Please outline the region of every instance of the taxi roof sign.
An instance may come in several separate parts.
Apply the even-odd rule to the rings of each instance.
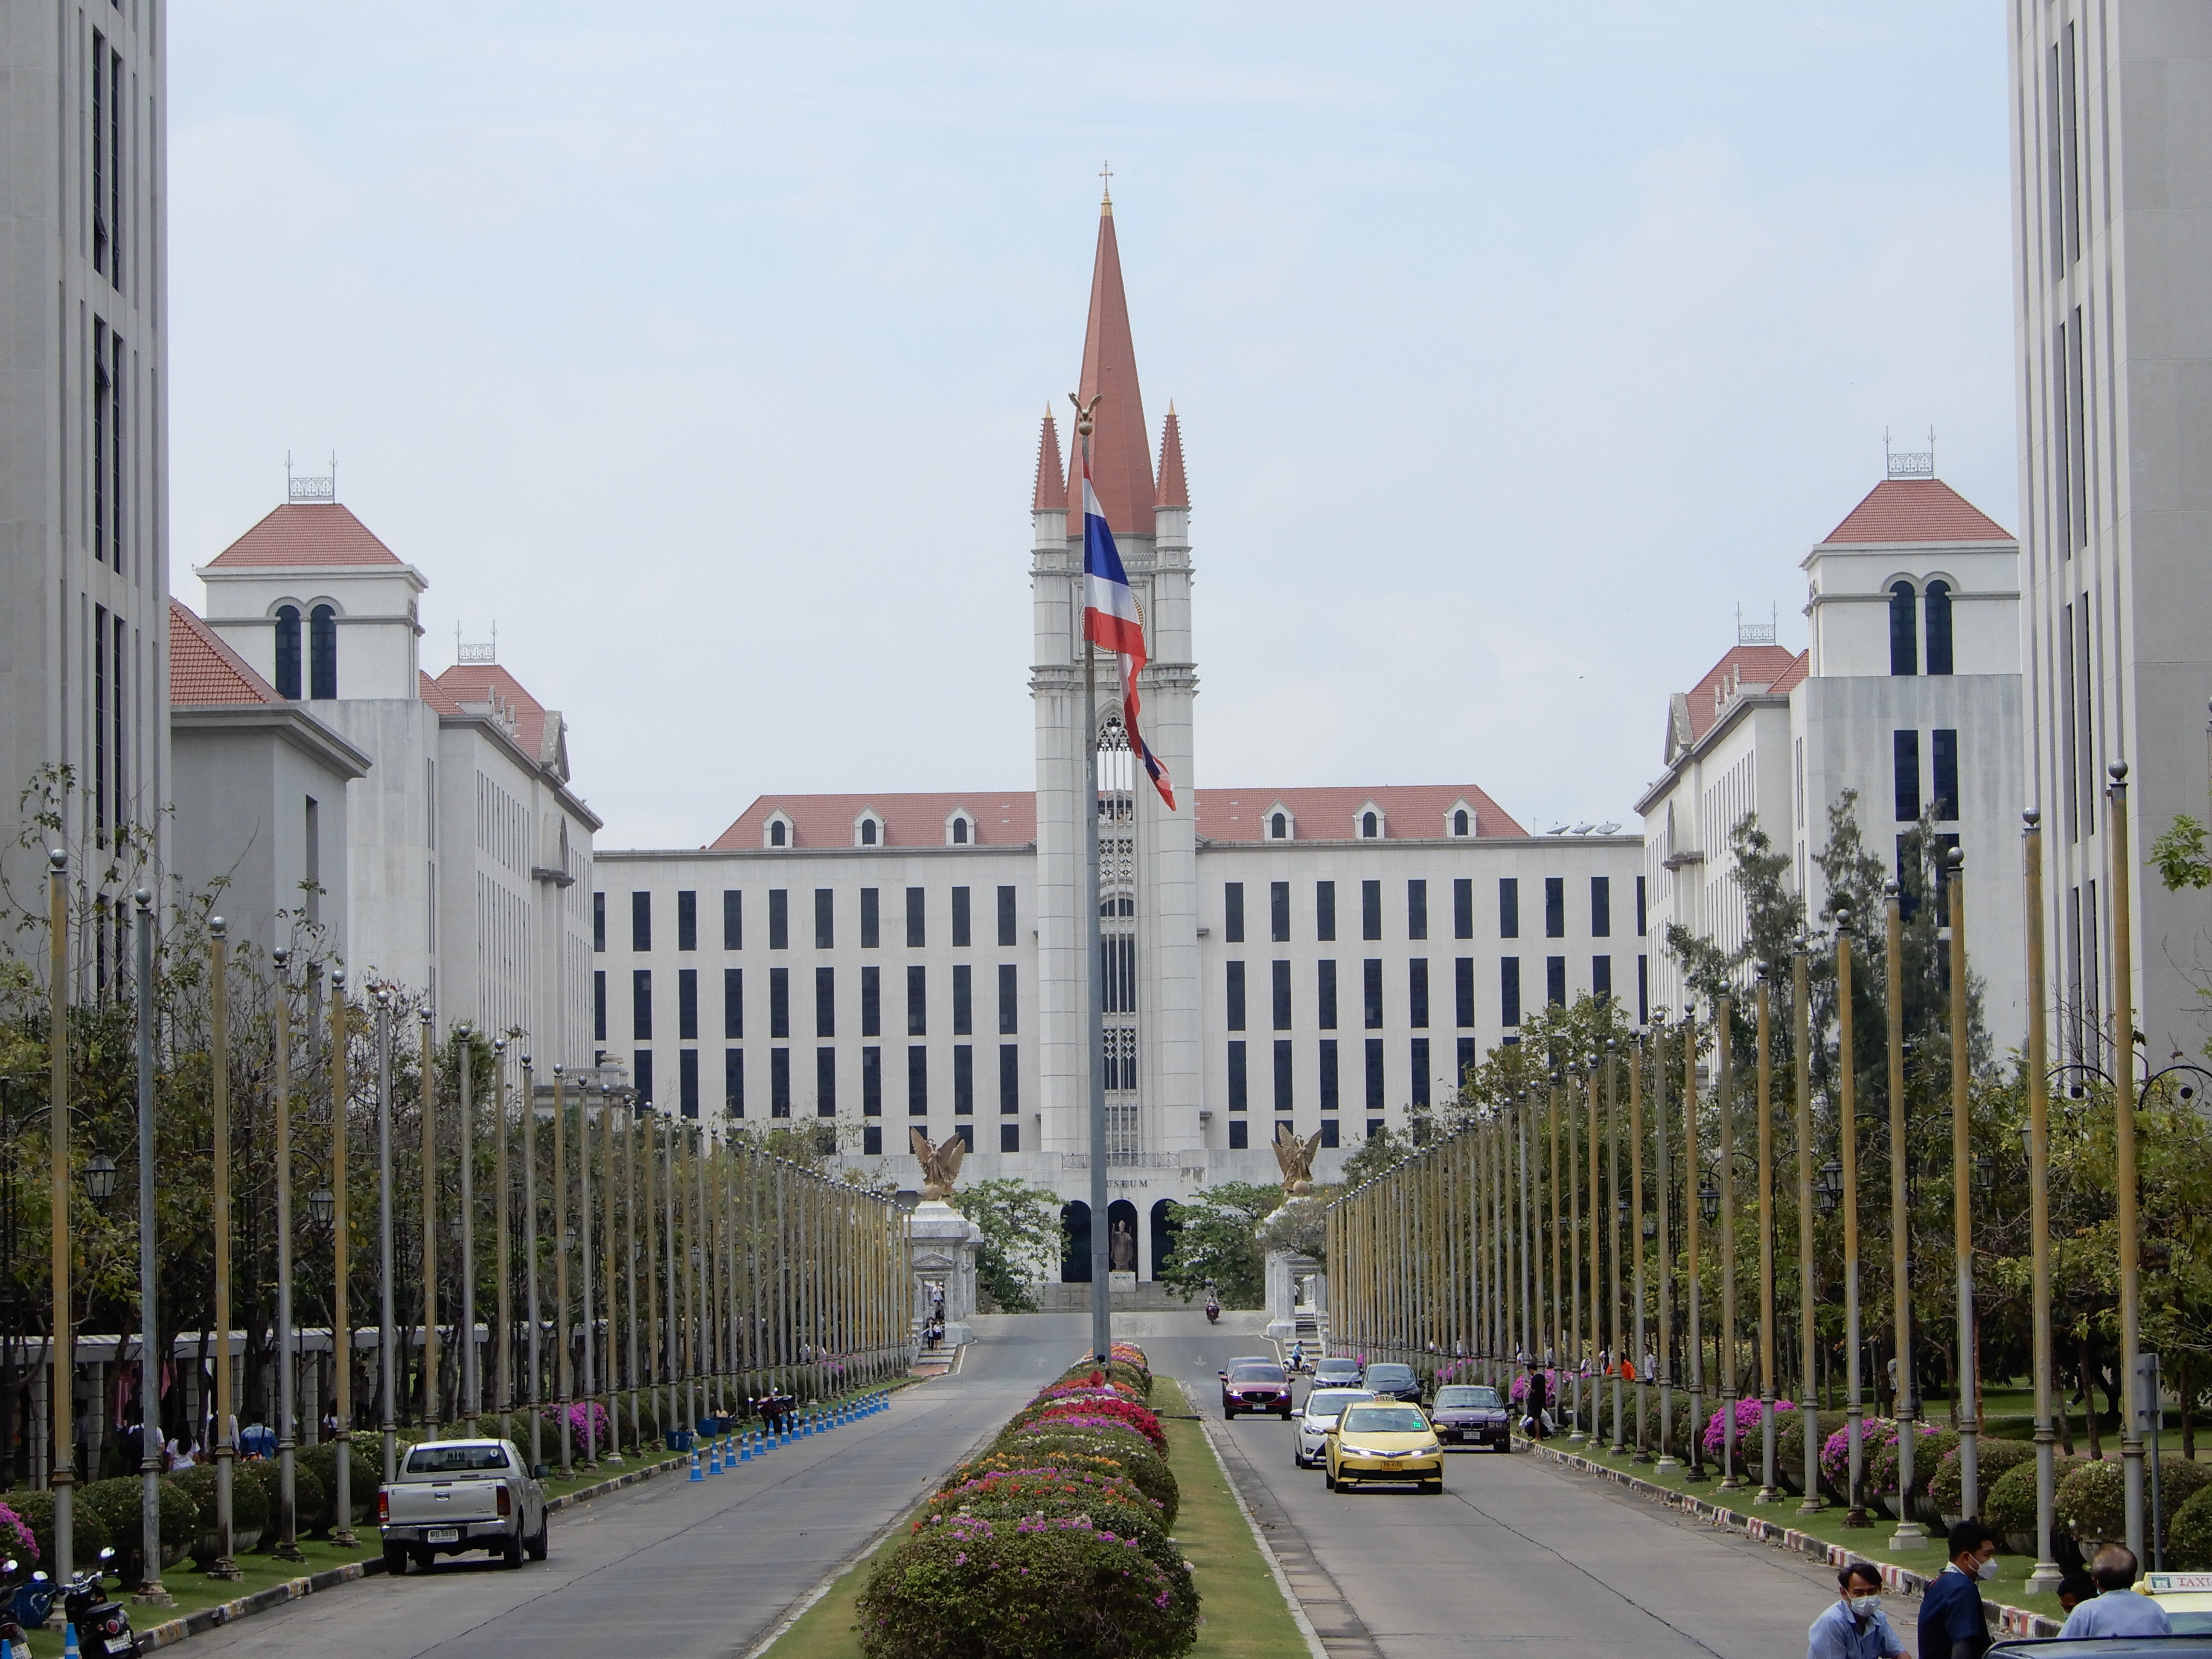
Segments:
[[[2212,1572],[2152,1572],[2144,1577],[2144,1589],[2150,1595],[2190,1592],[2212,1593]]]

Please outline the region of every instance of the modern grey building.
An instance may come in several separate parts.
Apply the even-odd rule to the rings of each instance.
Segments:
[[[11,832],[18,793],[43,765],[67,765],[75,779],[68,839],[85,845],[110,841],[118,824],[155,828],[167,793],[165,137],[166,5],[160,0],[76,7],[0,0],[0,197],[6,207],[0,229],[0,793]],[[82,957],[85,973],[115,965],[106,927]],[[138,884],[135,872],[117,884],[118,894]]]
[[[2131,793],[2135,1017],[2153,1054],[2198,1052],[2206,1039],[2203,988],[2212,983],[2212,894],[2166,894],[2144,855],[2178,814],[2208,812],[2207,698],[2212,688],[2212,7],[2192,0],[2013,0],[2008,10],[2026,691],[2030,714],[2029,800],[2043,811],[2046,853],[2045,930],[2063,1056],[2095,1060],[2114,1001],[2108,768],[2126,762]]]

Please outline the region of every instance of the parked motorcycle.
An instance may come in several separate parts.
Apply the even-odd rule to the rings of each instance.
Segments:
[[[0,1592],[4,1592],[4,1604],[0,1606],[0,1640],[12,1644],[24,1643],[26,1630],[42,1626],[50,1611],[54,1591],[47,1574],[38,1571],[23,1576],[18,1561],[10,1558],[0,1565]]]
[[[100,1551],[96,1563],[71,1581],[63,1590],[65,1617],[76,1629],[82,1659],[137,1659],[141,1648],[124,1607],[107,1595],[102,1579],[116,1553],[110,1547]]]

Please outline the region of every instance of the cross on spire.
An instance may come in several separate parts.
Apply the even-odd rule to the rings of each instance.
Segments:
[[[1102,203],[1105,205],[1110,205],[1110,179],[1112,175],[1109,162],[1102,162],[1101,176],[1103,184],[1102,191]]]

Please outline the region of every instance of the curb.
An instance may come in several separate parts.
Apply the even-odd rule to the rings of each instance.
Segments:
[[[1196,1422],[1225,1486],[1267,1568],[1295,1626],[1305,1641],[1311,1659],[1328,1659],[1327,1650],[1275,1553],[1262,1531],[1226,1461],[1209,1419],[1194,1407],[1180,1378],[1176,1382],[1194,1409],[1186,1419]]]
[[[385,1572],[384,1561],[380,1554],[270,1586],[248,1595],[208,1607],[137,1632],[141,1649],[149,1650],[172,1646],[190,1638],[339,1585]],[[549,1515],[636,1484],[677,1468],[689,1468],[688,1460],[678,1457],[646,1466],[547,1501]]]
[[[1514,1446],[1568,1469],[1599,1476],[1636,1493],[1720,1528],[1838,1567],[1869,1558],[1797,1529],[1725,1507],[1638,1477],[1583,1456],[1555,1449],[1516,1435]],[[2062,1623],[2045,1615],[2002,1603],[1984,1602],[1990,1623],[2000,1635],[2056,1638]],[[1922,1594],[1931,1581],[1929,1577],[1883,1561],[1869,1561],[1879,1570],[1886,1592],[1900,1595]]]

